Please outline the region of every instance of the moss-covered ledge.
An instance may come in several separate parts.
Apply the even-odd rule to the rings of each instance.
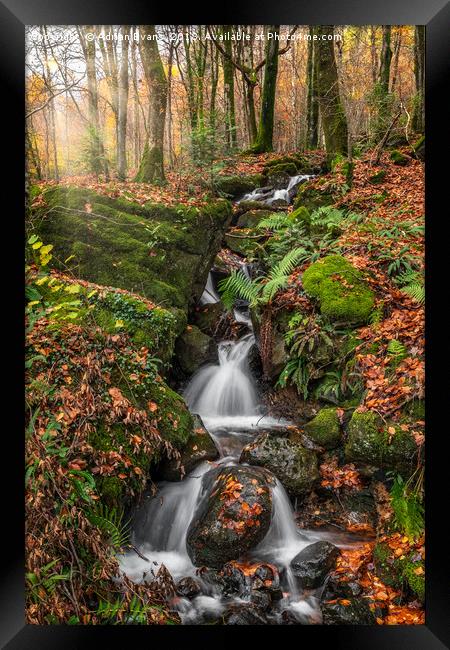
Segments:
[[[231,204],[223,199],[217,199],[199,208],[185,205],[172,206],[150,203],[142,205],[121,198],[116,199],[98,194],[85,187],[47,187],[32,214],[32,226],[45,243],[54,244],[54,260],[61,268],[65,268],[65,260],[71,259],[69,265],[78,277],[101,284],[128,289],[149,298],[164,307],[175,307],[187,312],[189,304],[200,296],[206,282],[207,274],[220,245],[225,230],[232,218]]]

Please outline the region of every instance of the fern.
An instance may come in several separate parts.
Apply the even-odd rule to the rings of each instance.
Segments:
[[[236,299],[240,298],[249,302],[250,306],[254,306],[258,304],[267,304],[281,288],[285,287],[288,281],[291,272],[298,262],[305,254],[304,248],[295,248],[287,253],[282,260],[275,265],[270,271],[267,277],[267,283],[264,278],[250,279],[240,270],[234,270],[229,277],[219,282],[218,288],[221,295],[222,301],[227,309],[231,309]]]
[[[404,287],[400,290],[405,293],[411,297],[415,301],[422,305],[424,304],[425,300],[425,288],[422,284],[416,283],[411,283]]]
[[[285,387],[289,381],[295,385],[299,393],[302,394],[304,400],[306,400],[308,396],[308,388],[310,376],[304,357],[297,357],[289,360],[280,374],[275,387]]]
[[[343,221],[344,215],[343,211],[331,206],[323,206],[314,211],[311,215],[311,225],[315,228],[322,228],[326,230],[331,230],[337,226]]]
[[[232,309],[234,303],[237,298],[241,298],[248,301],[250,303],[254,303],[257,299],[259,291],[258,283],[249,279],[241,270],[233,270],[229,277],[219,282],[218,287],[221,297],[223,303],[227,309]]]
[[[405,482],[399,474],[395,479],[390,493],[391,499],[391,504],[394,514],[394,526],[412,540],[417,539],[423,533],[424,527],[424,510],[422,502],[422,495],[420,487],[411,488],[409,482]]]
[[[123,523],[123,518],[124,514],[123,509],[114,508],[114,507],[109,508],[103,504],[98,504],[95,511],[89,512],[87,516],[91,523],[99,528],[109,539],[110,544],[118,551],[128,544],[130,531],[129,529],[130,521]]]
[[[282,230],[289,227],[292,223],[290,220],[289,215],[285,213],[275,213],[265,218],[258,223],[257,228],[258,229],[264,230],[262,229],[275,231]]]
[[[407,355],[407,349],[404,344],[399,341],[395,339],[389,341],[387,348],[387,353],[391,356],[393,361],[397,364],[401,362]]]

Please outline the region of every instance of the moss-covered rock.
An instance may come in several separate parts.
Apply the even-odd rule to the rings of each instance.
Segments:
[[[320,207],[330,205],[334,203],[335,199],[332,192],[328,188],[317,185],[314,181],[300,184],[294,204],[294,210],[299,207],[303,206],[312,211]]]
[[[312,451],[303,447],[298,443],[292,441],[287,438],[272,435],[268,433],[261,433],[252,444],[245,446],[241,455],[240,462],[246,463],[268,469],[279,479],[287,491],[292,495],[303,495],[312,489],[319,477],[317,458],[316,454]]]
[[[390,158],[394,164],[399,166],[403,166],[407,165],[410,160],[411,160],[409,156],[407,156],[399,151],[399,150],[396,149],[391,152],[390,157]]]
[[[254,175],[240,176],[236,175],[232,176],[218,176],[215,182],[215,185],[218,192],[229,197],[236,198],[261,186],[263,181],[263,176],[260,174],[252,174]]]
[[[348,425],[348,435],[345,447],[345,455],[348,462],[359,462],[381,468],[396,470],[403,475],[409,476],[413,470],[417,459],[418,447],[414,439],[407,431],[403,431],[399,426],[393,423],[384,423],[380,416],[372,411],[359,412],[355,410]],[[395,433],[391,435],[387,429],[394,427]]]
[[[270,185],[270,178],[279,174],[287,174],[288,176],[292,176],[297,175],[297,166],[295,162],[285,162],[274,165],[270,166],[268,170],[269,183]]]
[[[214,335],[221,318],[225,316],[226,311],[222,302],[220,301],[213,303],[207,303],[196,308],[195,312],[193,312],[192,319],[197,327],[205,334],[212,336]]]
[[[270,210],[265,210],[258,209],[254,210],[250,210],[244,213],[238,218],[237,225],[240,228],[253,228],[258,225],[261,220],[266,218],[272,215],[274,213]]]
[[[43,241],[54,245],[55,260],[63,262],[69,258],[76,267],[76,274],[81,278],[109,286],[113,286],[134,291],[166,307],[175,307],[187,312],[188,305],[200,297],[215,255],[219,249],[223,234],[231,219],[231,203],[220,198],[201,208],[181,205],[176,206],[148,203],[143,206],[124,199],[115,199],[98,194],[86,188],[56,186],[43,191],[43,201],[34,211],[34,224]]]
[[[413,146],[413,148],[414,152],[419,159],[419,160],[424,161],[425,159],[425,135],[422,135]]]
[[[332,449],[338,446],[341,441],[342,436],[339,418],[335,408],[324,408],[309,422],[304,427],[307,436],[313,440],[317,444],[327,449]]]
[[[226,233],[224,239],[227,247],[235,253],[244,257],[254,257],[261,244],[259,242],[263,241],[264,237],[254,237],[254,232],[248,229],[242,229],[240,230],[235,230],[231,233]]]
[[[289,220],[294,223],[303,225],[308,232],[311,225],[311,216],[309,211],[305,206],[301,206],[293,210],[289,215]]]
[[[188,375],[192,374],[198,369],[201,364],[208,362],[217,362],[217,345],[211,337],[201,332],[199,328],[194,325],[189,325],[181,336],[177,340],[175,346],[175,351],[177,356],[177,360],[183,372]]]
[[[200,462],[209,461],[213,461],[219,457],[219,453],[213,440],[198,415],[193,415],[194,429],[182,451],[181,456],[179,460],[171,459],[165,461],[159,471],[160,475],[163,480],[174,481],[178,481],[189,474]],[[180,473],[183,466],[184,474]]]
[[[352,266],[344,257],[337,255],[331,255],[323,258],[308,267],[303,274],[302,281],[305,292],[311,297],[318,300],[321,313],[331,319],[353,325],[366,322],[373,308],[374,302],[374,294],[363,279],[361,272]]]

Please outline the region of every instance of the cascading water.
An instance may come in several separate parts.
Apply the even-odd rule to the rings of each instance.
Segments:
[[[251,320],[246,310],[234,309],[235,319],[247,325],[248,331],[238,341],[222,341],[219,345],[219,363],[205,365],[193,376],[185,390],[184,396],[191,412],[199,414],[219,450],[220,458],[214,465],[233,465],[238,463],[242,450],[261,430],[287,424],[264,415],[257,388],[249,366],[248,355],[255,342]],[[175,579],[195,575],[196,569],[188,555],[186,543],[187,532],[202,499],[202,487],[212,466],[205,462],[198,465],[181,483],[161,482],[156,496],[148,499],[136,513],[132,538],[132,543],[139,553],[130,552],[119,557],[122,571],[135,582],[150,581],[163,563]],[[304,531],[300,532],[296,525],[292,505],[281,483],[273,476],[271,524],[265,537],[246,559],[256,562],[270,562],[279,569],[284,596],[268,616],[271,621],[278,623],[281,609],[289,609],[300,622],[320,622],[320,610],[316,595],[300,593],[290,566],[292,560],[306,545],[327,537],[324,533]],[[177,608],[184,624],[203,622],[208,613],[217,617],[227,604],[244,602],[241,598],[226,596],[197,576],[203,587],[203,593],[192,599],[178,599]],[[204,304],[220,300],[210,274],[201,301]],[[303,177],[292,177],[288,191]],[[336,538],[328,537],[337,546],[346,546]],[[248,275],[249,268],[243,264],[241,269]]]
[[[257,188],[251,192],[244,195],[240,201],[248,200],[251,201],[258,201],[271,206],[276,200],[281,200],[290,203],[295,193],[297,186],[313,177],[312,175],[301,174],[290,177],[287,187],[283,189],[263,188]]]

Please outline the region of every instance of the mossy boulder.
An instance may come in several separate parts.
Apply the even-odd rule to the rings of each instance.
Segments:
[[[274,213],[270,210],[265,210],[258,209],[254,210],[250,210],[244,213],[238,218],[237,225],[240,228],[253,228],[258,225],[261,220],[266,218],[272,215]]]
[[[309,297],[316,299],[319,303],[321,313],[334,321],[339,321],[351,325],[366,323],[374,305],[374,294],[362,277],[361,272],[354,267],[343,257],[339,255],[331,255],[320,259],[305,270],[302,277],[303,288]]]
[[[417,461],[418,447],[413,437],[408,432],[403,430],[395,423],[385,423],[378,414],[372,411],[355,411],[349,421],[347,431],[348,437],[344,448],[346,460],[350,462],[357,462],[385,469],[395,470],[405,476],[409,476],[412,472]],[[394,435],[389,432],[390,428],[396,429]]]
[[[194,325],[188,325],[185,331],[177,340],[175,344],[175,351],[177,360],[183,372],[188,375],[192,374],[204,363],[210,362],[213,363],[217,361],[217,344],[211,337],[203,333],[199,328]]]
[[[289,220],[294,223],[299,224],[304,226],[306,231],[308,232],[310,228],[311,224],[311,216],[309,211],[305,206],[301,206],[293,210],[289,215]]]
[[[417,141],[413,146],[413,150],[419,160],[424,161],[425,159],[425,137],[423,134]]]
[[[113,380],[127,399],[137,401],[142,409],[147,409],[151,407],[156,426],[160,435],[177,449],[182,450],[194,433],[194,421],[183,398],[159,378],[147,385],[144,394],[139,395],[131,391],[127,382],[120,372]],[[138,466],[145,475],[148,475],[161,459],[157,456],[150,457],[144,452],[133,446],[130,440],[130,427],[123,423],[117,423],[109,427],[105,426],[98,427],[89,435],[88,442],[96,450],[106,452],[114,452],[121,448],[128,456],[134,466]],[[139,476],[131,473],[129,478],[125,481],[115,476],[107,477],[97,476],[96,481],[99,492],[103,501],[109,505],[116,506],[123,504],[124,496],[131,488],[137,494],[141,492],[142,488]],[[139,436],[140,431],[137,427],[134,433]]]
[[[411,158],[396,149],[391,152],[390,157],[390,158],[394,164],[400,166],[404,166],[408,164],[410,162]]]
[[[307,493],[313,488],[319,477],[317,458],[316,454],[312,451],[303,447],[299,443],[291,441],[287,438],[274,435],[266,432],[259,435],[255,441],[244,447],[241,455],[240,462],[268,469],[279,479],[285,488],[291,495],[300,496]]]
[[[193,415],[194,428],[186,444],[181,452],[181,456],[179,460],[171,459],[165,461],[159,471],[161,478],[168,481],[178,481],[189,474],[198,464],[202,462],[215,460],[219,457],[219,453],[215,444],[209,433],[205,428],[201,419],[198,415]],[[180,472],[183,466],[184,473]]]
[[[232,198],[237,198],[243,194],[251,192],[262,185],[263,177],[261,174],[252,174],[254,175],[241,176],[237,175],[225,176],[217,176],[215,183],[216,189],[219,193]]]
[[[265,536],[270,526],[272,507],[271,485],[274,480],[269,474],[256,467],[231,466],[214,469],[203,477],[204,496],[187,532],[187,547],[189,555],[195,566],[203,566],[219,568],[229,561],[238,559],[257,545]]]
[[[186,312],[189,305],[199,298],[205,285],[208,272],[219,249],[224,231],[229,225],[232,215],[231,203],[223,199],[218,199],[200,208],[185,205],[171,206],[147,202],[145,206],[122,199],[100,195],[86,188],[57,186],[46,189],[42,195],[43,201],[34,209],[33,221],[36,230],[43,241],[54,245],[55,261],[61,263],[70,258],[78,277],[104,285],[118,287],[139,293],[164,307],[174,307]]]
[[[219,301],[214,303],[207,303],[196,308],[192,315],[192,319],[197,327],[205,334],[212,336],[215,334],[218,324],[225,315],[226,311],[222,302]]]
[[[309,422],[304,427],[306,435],[310,438],[317,444],[326,449],[332,449],[336,447],[340,444],[342,437],[340,422],[336,408],[325,408],[320,410],[318,414]]]
[[[294,204],[294,210],[299,207],[303,206],[312,211],[320,207],[333,204],[335,200],[333,193],[326,187],[319,185],[313,181],[304,183],[299,186]]]

